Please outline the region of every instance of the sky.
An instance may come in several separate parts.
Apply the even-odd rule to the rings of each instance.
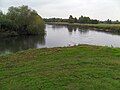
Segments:
[[[120,20],[120,0],[0,0],[0,10],[5,11],[3,12],[7,12],[7,9],[11,6],[16,6],[27,5],[33,9],[35,9],[39,14],[40,15],[44,18],[50,18],[54,17],[61,18],[68,18],[70,14],[71,15],[76,16],[77,18],[81,16],[81,15],[88,16],[93,19],[105,20],[109,19],[114,20]]]

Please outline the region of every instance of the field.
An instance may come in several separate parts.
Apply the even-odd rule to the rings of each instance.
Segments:
[[[59,48],[46,49],[48,48],[42,49],[34,49],[16,53],[5,56],[0,56],[0,90],[119,90],[120,88],[120,48],[113,48],[96,46],[82,45],[79,46]]]

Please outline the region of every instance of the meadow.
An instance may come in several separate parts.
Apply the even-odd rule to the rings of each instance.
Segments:
[[[96,46],[84,45],[80,45],[78,46],[68,47],[58,48],[54,48],[46,49],[48,48],[38,49],[32,49],[4,56],[0,56],[0,89],[3,90],[119,90],[120,88],[120,48],[115,48]]]

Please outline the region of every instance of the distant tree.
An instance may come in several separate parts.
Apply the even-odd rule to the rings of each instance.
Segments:
[[[88,24],[92,24],[105,23],[104,21],[100,21],[96,19],[90,19],[90,17],[83,16],[79,17],[79,18],[78,20],[75,16],[75,18],[71,15],[70,14],[69,19],[55,18],[44,19],[46,23],[47,22],[54,22],[52,21],[57,22],[62,22],[75,23]],[[113,23],[112,20],[111,22]]]
[[[109,18],[106,22],[108,24],[112,24],[112,22]]]
[[[69,18],[69,23],[74,23],[74,19],[72,15],[70,15]]]
[[[117,20],[113,23],[115,24],[119,24],[120,23],[119,20]]]
[[[88,18],[90,17],[81,16],[78,21],[79,23],[86,24],[98,24],[99,22],[99,21],[95,19],[96,20],[92,19]]]
[[[79,23],[84,23],[84,17],[82,15],[79,19]]]
[[[76,17],[74,19],[75,24],[76,23],[78,22],[78,21]]]
[[[4,16],[3,15],[3,13],[0,9],[0,17]]]
[[[88,17],[81,16],[79,19],[79,23],[85,23],[83,24],[87,23],[90,23],[90,18]]]
[[[86,23],[90,24],[88,23],[90,23],[90,18],[88,17],[84,17],[85,24]]]
[[[98,24],[100,22],[97,20],[92,20],[94,19],[90,20],[90,23],[93,24]]]

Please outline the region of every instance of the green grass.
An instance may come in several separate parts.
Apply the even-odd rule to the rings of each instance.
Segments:
[[[99,46],[80,45],[80,46],[62,48],[44,49],[40,49],[28,50],[23,52],[19,52],[14,54],[9,55],[0,57],[0,90],[119,90],[120,88],[120,48],[99,47]]]
[[[112,31],[119,31],[120,33],[120,24],[86,24],[72,23],[58,22],[50,22],[47,24],[52,24],[63,25],[76,26],[80,28],[85,28],[90,29],[88,28],[92,29],[91,28],[95,30],[109,31],[107,32]]]

